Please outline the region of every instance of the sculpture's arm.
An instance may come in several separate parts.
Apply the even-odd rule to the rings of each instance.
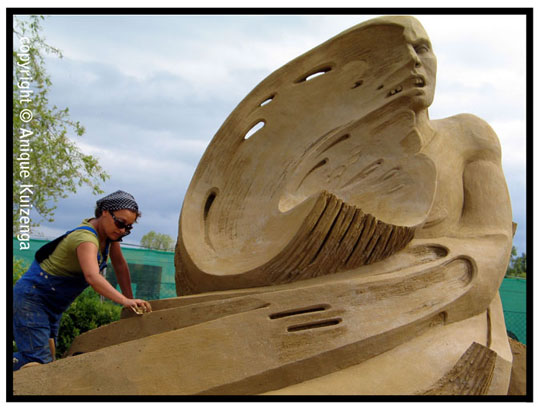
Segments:
[[[464,203],[458,229],[461,236],[470,237],[499,233],[507,235],[507,239],[511,241],[512,231],[512,214],[509,194],[501,164],[501,150],[498,138],[492,128],[481,119],[468,115],[464,121],[468,127],[466,133],[471,148],[466,154],[466,162],[463,174]]]
[[[464,155],[465,165],[463,173],[463,204],[460,218],[455,237],[448,241],[453,242],[449,247],[453,254],[467,255],[473,262],[473,278],[470,291],[452,307],[449,316],[456,320],[478,314],[487,308],[495,296],[506,271],[512,244],[512,215],[509,195],[501,164],[501,150],[498,138],[489,125],[479,118],[466,114],[462,119],[462,127],[465,131],[465,140]]]

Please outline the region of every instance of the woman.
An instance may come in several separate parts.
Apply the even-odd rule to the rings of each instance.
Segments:
[[[119,243],[123,237],[129,234],[140,214],[137,203],[132,195],[122,191],[117,191],[97,201],[94,218],[83,220],[81,225],[46,245],[36,252],[36,258],[30,268],[15,285],[13,291],[13,323],[14,337],[18,350],[13,356],[13,370],[17,370],[29,362],[47,363],[53,360],[55,342],[57,337],[61,316],[77,296],[89,285],[99,294],[136,312],[151,312],[151,307],[148,302],[140,299],[133,299],[129,269],[121,250]],[[100,273],[105,267],[109,255],[122,293],[117,291]]]

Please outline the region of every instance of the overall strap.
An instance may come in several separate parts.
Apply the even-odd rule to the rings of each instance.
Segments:
[[[104,252],[104,256],[102,259],[99,249],[98,250],[97,255],[97,259],[100,271],[102,271],[107,265],[108,254],[109,254],[110,241],[107,239]],[[86,226],[80,226],[68,231],[67,231],[65,235],[67,235],[72,232],[76,230],[86,230],[91,232],[98,238],[97,232],[92,227]]]
[[[76,230],[86,230],[92,232],[96,237],[98,236],[96,231],[92,227],[86,226],[80,226],[66,232],[66,235]]]

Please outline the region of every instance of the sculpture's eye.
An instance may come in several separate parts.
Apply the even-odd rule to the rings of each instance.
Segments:
[[[427,44],[419,44],[415,46],[414,45],[414,49],[417,54],[424,54],[429,52],[430,50],[430,49]]]

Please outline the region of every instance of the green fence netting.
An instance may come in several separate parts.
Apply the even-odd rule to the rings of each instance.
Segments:
[[[136,298],[148,300],[152,300],[176,297],[174,257],[174,252],[169,252],[146,249],[129,248],[123,247],[122,252],[129,266],[134,293]],[[112,265],[109,263],[107,268],[106,277],[113,285],[118,287],[115,274]]]
[[[174,253],[147,249],[122,246],[122,251],[130,269],[133,292],[135,297],[147,300],[170,298],[176,296],[175,281]],[[512,338],[516,338],[520,342],[526,345],[526,280],[518,278],[504,278],[500,290],[507,330]],[[25,251],[19,250],[18,242],[15,237],[13,241],[14,257],[22,259],[30,266],[34,258],[35,251],[49,241],[34,239],[30,239],[30,249]],[[113,269],[110,263],[105,274],[108,280],[119,289]]]
[[[500,293],[502,301],[505,320],[507,330],[512,338],[516,339],[521,343],[526,344],[526,321],[527,323],[526,308],[527,305],[526,300],[527,291],[526,286],[526,279],[518,278],[505,278],[502,283],[500,289]]]
[[[176,297],[175,280],[174,253],[147,249],[122,246],[122,252],[129,266],[134,297],[147,300],[153,300]],[[36,251],[49,240],[30,239],[30,250],[19,250],[18,240],[14,237],[13,242],[14,257],[22,259],[29,265],[32,263]],[[112,285],[119,289],[113,267],[109,260],[108,266],[106,269],[106,277]]]

